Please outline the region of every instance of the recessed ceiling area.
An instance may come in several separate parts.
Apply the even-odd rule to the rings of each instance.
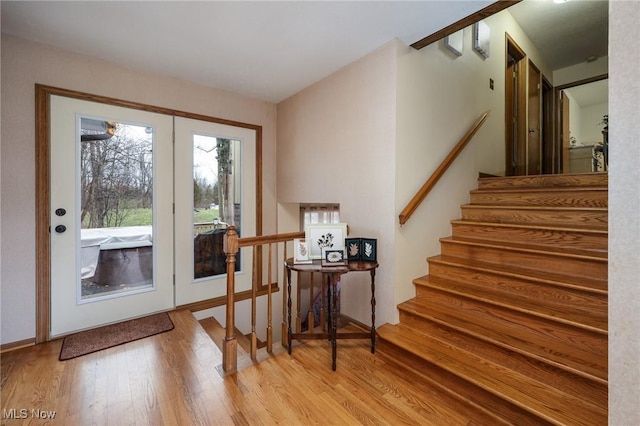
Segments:
[[[587,107],[604,103],[608,103],[608,79],[601,80],[565,89],[570,93],[572,97],[580,107]]]
[[[553,0],[525,0],[507,9],[514,19],[541,53],[543,57],[552,70],[556,70],[587,61],[587,58],[608,56],[608,1],[598,0],[571,0],[556,4]]]

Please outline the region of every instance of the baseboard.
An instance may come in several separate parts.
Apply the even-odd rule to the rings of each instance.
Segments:
[[[361,328],[366,331],[370,331],[371,329],[371,324],[367,325],[348,316],[340,313],[338,323],[340,324],[347,323],[351,323]]]
[[[27,339],[19,341],[6,343],[1,345],[0,346],[0,353],[3,353],[35,345],[35,338],[30,338],[32,339]]]

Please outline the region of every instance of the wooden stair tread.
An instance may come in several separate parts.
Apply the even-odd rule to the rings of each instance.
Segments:
[[[255,364],[250,355],[250,339],[242,334],[239,330],[236,330],[237,348],[237,354],[238,358],[237,367],[238,372]],[[214,317],[207,317],[199,320],[199,323],[220,350],[223,351],[223,342],[226,336],[226,331]],[[266,358],[266,352],[262,351],[258,351],[260,360]],[[213,366],[219,371],[220,375],[225,375],[222,371],[222,365],[217,366]]]
[[[595,380],[607,380],[607,365],[598,355],[607,354],[607,337],[598,333],[590,333],[586,336],[584,331],[559,323],[550,324],[547,320],[531,317],[515,311],[485,304],[465,298],[457,298],[454,303],[450,297],[433,298],[433,292],[431,298],[415,298],[400,304],[398,308],[403,312],[446,325],[460,331],[520,353],[525,353],[555,365],[559,368],[564,368]]]
[[[481,302],[498,306],[553,321],[557,321],[579,328],[606,335],[608,325],[606,307],[603,313],[598,314],[584,310],[578,310],[558,304],[554,306],[548,303],[542,304],[535,300],[530,300],[525,297],[517,298],[513,296],[500,299],[496,298],[496,292],[487,291],[478,285],[470,291],[468,286],[460,285],[450,279],[442,277],[435,277],[429,275],[414,280],[415,285],[427,287],[477,300]]]
[[[502,275],[519,279],[531,281],[537,281],[549,285],[575,289],[596,294],[608,295],[607,281],[590,277],[579,277],[572,275],[568,275],[553,271],[546,271],[542,272],[527,268],[510,265],[497,265],[476,260],[456,258],[451,256],[438,255],[426,259],[430,262],[436,262],[444,264],[448,264],[457,267],[462,267],[498,275]]]
[[[401,325],[420,335],[424,335],[423,339],[437,338],[469,352],[473,352],[478,356],[492,361],[518,373],[547,384],[551,387],[583,399],[595,405],[606,405],[608,388],[608,381],[579,376],[568,370],[559,368],[548,363],[491,343],[467,334],[458,332],[444,325],[433,322],[423,321],[410,316],[403,316]]]
[[[494,241],[498,242],[503,241],[511,243],[523,243],[531,246],[561,248],[579,248],[587,250],[608,250],[608,231],[601,229],[582,229],[577,227],[559,226],[536,226],[529,224],[498,223],[467,220],[451,220],[453,239],[462,238],[475,240]]]
[[[544,206],[495,204],[465,204],[461,206],[462,220],[466,220],[510,224],[526,224],[540,226],[567,225],[581,229],[589,229],[608,230],[608,209],[603,207]]]
[[[587,192],[609,192],[607,187],[594,186],[566,187],[555,187],[551,186],[549,187],[520,187],[498,188],[486,188],[471,190],[470,194],[483,193],[506,193],[504,194],[513,193],[561,193],[574,192],[578,193]]]
[[[549,211],[553,212],[557,211],[576,212],[608,212],[608,207],[574,206],[564,206],[560,207],[546,206],[533,206],[511,205],[501,205],[479,204],[464,204],[460,207],[470,209],[486,209],[509,210],[520,210],[543,211]]]
[[[496,242],[462,238],[445,237],[440,239],[441,243],[443,241],[459,244],[464,244],[497,248],[509,251],[517,251],[537,253],[542,253],[562,257],[567,257],[587,259],[594,262],[601,262],[606,263],[608,259],[608,250],[594,249],[588,250],[583,248],[577,249],[573,249],[564,247],[558,248],[550,246],[538,246],[534,244],[526,244],[514,242],[503,242],[505,241]]]
[[[499,176],[493,177],[485,176],[478,178],[478,183],[479,187],[552,187],[564,187],[587,186],[608,187],[608,175],[605,171],[604,173],[571,174],[553,175],[510,176]]]
[[[604,208],[608,207],[608,192],[607,188],[580,187],[581,188],[502,188],[480,189],[470,191],[470,204],[499,205],[533,205],[565,208],[569,206],[578,207],[600,207]]]
[[[598,418],[600,423],[606,423],[607,415],[606,411],[579,398],[560,391],[531,378],[441,340],[434,338],[425,339],[423,335],[401,325],[396,326],[384,325],[378,331],[382,338],[392,341],[407,351],[417,355],[429,362],[435,363],[440,367],[449,371],[490,392],[497,394],[502,398],[550,422],[565,424],[591,424]],[[558,401],[562,401],[562,405],[558,406]]]
[[[583,227],[574,225],[568,226],[556,226],[541,224],[517,223],[494,222],[462,219],[456,219],[449,222],[452,224],[456,224],[474,226],[489,226],[497,228],[505,228],[528,229],[545,230],[561,232],[572,232],[589,234],[607,236],[609,231],[606,229],[596,229],[586,226]]]

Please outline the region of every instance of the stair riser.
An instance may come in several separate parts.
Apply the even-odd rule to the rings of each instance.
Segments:
[[[547,175],[525,176],[491,179],[479,179],[478,186],[481,189],[501,189],[524,188],[555,187],[565,187],[569,186],[576,187],[608,187],[608,173],[594,173],[592,174],[570,175],[571,174],[561,175]]]
[[[596,232],[592,233],[561,230],[556,230],[532,228],[524,228],[504,226],[497,226],[473,224],[467,224],[459,222],[454,222],[452,226],[453,237],[488,241],[513,242],[525,244],[530,244],[538,246],[543,245],[554,247],[561,247],[600,250],[606,250],[608,246],[608,237],[607,233]]]
[[[420,332],[426,336],[431,336],[448,342],[469,352],[474,353],[508,368],[516,372],[545,383],[553,383],[555,388],[599,406],[607,406],[607,388],[606,384],[588,379],[544,362],[483,341],[432,321],[404,312],[401,315],[401,322],[404,326]]]
[[[467,294],[478,296],[507,304],[512,304],[525,308],[538,307],[540,312],[547,314],[551,313],[560,318],[575,321],[580,318],[589,318],[583,322],[591,326],[599,324],[606,330],[608,314],[608,299],[606,295],[582,291],[495,274],[434,262],[429,262],[429,281],[434,281],[442,280],[445,287],[449,283],[455,283],[457,287],[465,290]],[[426,280],[416,280],[416,296],[421,297],[424,291],[420,283]]]
[[[421,297],[422,309],[419,315],[426,317],[439,318],[442,323],[457,324],[477,337],[489,341],[501,342],[519,352],[528,353],[603,379],[607,378],[607,336],[589,332],[573,327],[502,308],[472,301],[431,290],[427,295]],[[405,308],[400,304],[401,324]]]
[[[553,190],[541,192],[532,191],[528,192],[512,191],[506,192],[488,191],[472,191],[470,194],[470,204],[487,205],[533,206],[550,207],[586,207],[603,208],[608,206],[608,192],[604,190],[562,191],[557,191]]]
[[[530,268],[541,272],[548,271],[560,272],[578,277],[590,277],[596,279],[607,280],[607,261],[595,261],[588,259],[566,257],[555,255],[551,253],[527,252],[463,244],[459,244],[444,240],[441,243],[442,255],[486,262],[496,265],[506,265]]]
[[[513,208],[496,208],[496,206],[477,207],[467,206],[462,206],[462,219],[474,221],[516,224],[544,224],[548,226],[561,225],[570,227],[575,226],[601,230],[607,230],[608,224],[608,214],[606,210],[602,211],[598,210],[568,210],[566,209],[528,210]]]

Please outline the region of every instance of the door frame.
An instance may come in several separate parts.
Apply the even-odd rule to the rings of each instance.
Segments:
[[[262,235],[262,126],[155,106],[98,95],[44,85],[35,84],[35,163],[36,169],[35,182],[36,186],[35,195],[35,240],[36,256],[35,260],[36,300],[36,344],[51,340],[50,331],[51,294],[50,267],[50,145],[50,96],[55,95],[168,115],[188,118],[250,129],[256,131],[256,218],[256,236]]]
[[[555,154],[557,158],[556,162],[558,169],[553,172],[558,173],[568,173],[564,166],[568,164],[568,159],[564,158],[564,144],[568,145],[568,141],[562,139],[562,119],[561,96],[562,91],[569,88],[610,78],[609,77],[608,73],[603,74],[572,82],[559,85],[554,87],[554,104],[556,108],[554,116],[555,120],[554,133],[554,140]]]
[[[523,168],[526,175],[526,141],[527,133],[526,120],[527,98],[527,55],[518,45],[510,35],[506,32],[505,55],[505,170],[507,176],[518,175]],[[515,59],[515,64],[518,69],[515,80],[516,91],[513,90],[513,79],[507,74],[514,69],[509,60],[510,53]],[[517,142],[517,149],[514,153],[513,144],[513,137],[515,135]],[[515,106],[515,114],[518,118],[514,128],[513,118],[514,114],[514,104]],[[517,155],[517,161],[514,162],[514,155]]]
[[[526,175],[536,175],[542,173],[543,153],[542,122],[543,118],[542,105],[542,73],[531,59],[527,60],[527,120],[526,125],[527,129],[526,152]],[[537,122],[537,128],[532,127],[532,122]]]
[[[558,158],[556,145],[556,141],[554,137],[555,131],[554,113],[555,113],[554,93],[553,86],[543,74],[542,77],[542,149],[543,153],[542,160],[542,174],[549,174],[557,173],[560,169],[558,162]]]

